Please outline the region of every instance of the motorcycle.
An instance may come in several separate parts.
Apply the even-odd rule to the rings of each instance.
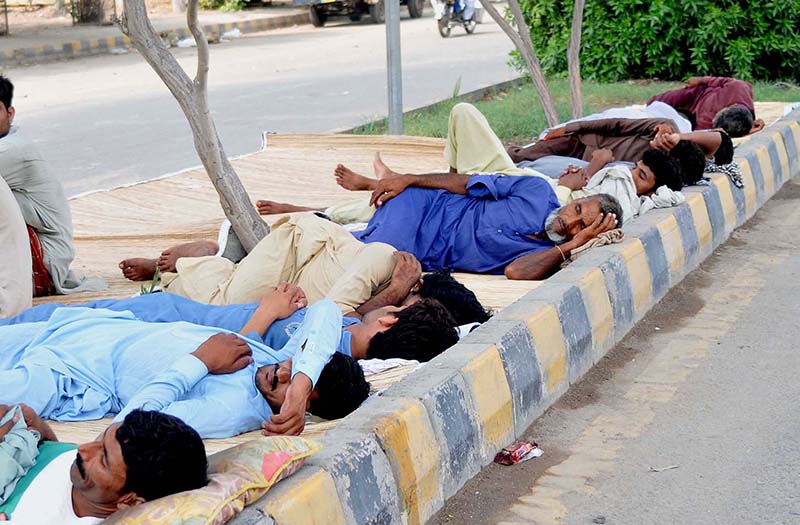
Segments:
[[[452,28],[458,25],[462,25],[467,34],[472,34],[475,30],[478,22],[477,17],[479,7],[476,1],[476,7],[472,17],[468,20],[464,20],[463,15],[465,8],[463,0],[446,0],[445,4],[434,5],[435,12],[441,15],[438,19],[438,29],[441,37],[446,38],[450,36]]]

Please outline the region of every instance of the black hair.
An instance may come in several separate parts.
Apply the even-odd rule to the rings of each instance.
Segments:
[[[482,323],[488,320],[492,314],[480,302],[472,291],[464,285],[455,280],[446,268],[422,276],[422,283],[416,293],[422,297],[434,299],[441,303],[450,313],[458,325],[476,322]]]
[[[745,136],[749,134],[752,128],[754,120],[754,115],[748,108],[742,105],[733,105],[719,111],[714,117],[712,123],[712,128],[721,128],[733,138]]]
[[[706,160],[703,150],[695,143],[687,140],[680,140],[674,148],[669,152],[669,156],[674,159],[679,163],[681,172],[680,177],[682,181],[683,185],[693,185],[703,177]],[[682,188],[667,185],[676,192]]]
[[[363,369],[352,357],[336,352],[322,371],[315,387],[319,397],[311,401],[309,411],[316,416],[329,420],[338,419],[346,416],[359,407],[364,400],[368,397],[370,388],[364,376]]]
[[[602,193],[588,198],[595,198],[599,200],[601,213],[606,215],[612,213],[616,215],[617,223],[616,227],[621,228],[624,221],[623,210],[618,200],[613,196],[609,194],[602,194]]]
[[[682,187],[681,175],[682,171],[680,163],[667,152],[654,149],[650,149],[644,152],[641,160],[653,173],[655,178],[655,182],[653,190],[665,185],[674,191],[680,191]]]
[[[4,105],[6,110],[12,106],[14,87],[10,80],[4,76],[0,75],[0,100]]]
[[[135,410],[126,416],[116,433],[127,469],[126,481],[121,493],[132,492],[147,501],[184,491],[196,489],[204,486],[208,483],[207,472],[207,460],[203,441],[196,431],[177,417],[154,411]]]
[[[717,165],[725,165],[733,162],[734,146],[730,135],[724,132],[719,132],[721,137],[721,141],[720,145],[714,154],[714,163]]]
[[[427,362],[458,342],[457,323],[447,309],[438,301],[431,299],[423,299],[402,310],[392,313],[399,320],[387,330],[374,335],[370,341],[367,351],[367,358],[376,358],[380,359],[399,358]]]

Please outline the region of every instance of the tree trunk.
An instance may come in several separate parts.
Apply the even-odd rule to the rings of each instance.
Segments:
[[[172,93],[185,115],[192,131],[196,151],[219,196],[224,213],[231,223],[244,248],[249,252],[270,230],[260,218],[245,189],[225,154],[217,133],[208,104],[207,89],[207,78],[209,67],[209,56],[208,43],[197,19],[198,0],[189,0],[187,12],[187,23],[197,45],[198,63],[194,81],[186,74],[150,23],[143,0],[125,0],[121,27],[132,43]]]
[[[524,19],[521,9],[517,0],[509,0],[509,5],[517,27],[516,31],[511,25],[497,10],[490,0],[486,0],[480,3],[512,41],[524,60],[529,71],[542,106],[549,127],[556,126],[560,121],[556,107],[531,40],[530,30]]]
[[[580,65],[580,54],[583,12],[585,4],[585,0],[575,0],[574,3],[571,33],[567,54],[568,62],[568,74],[570,90],[572,117],[574,119],[579,118],[583,115],[582,104],[582,95]]]

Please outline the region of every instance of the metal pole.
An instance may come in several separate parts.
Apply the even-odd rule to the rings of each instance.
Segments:
[[[403,118],[402,85],[400,29],[400,7],[399,0],[383,0],[385,4],[385,18],[387,50],[388,118],[388,130],[390,134],[397,135],[403,134]]]

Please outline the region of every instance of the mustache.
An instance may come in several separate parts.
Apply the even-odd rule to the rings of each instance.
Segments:
[[[80,453],[77,453],[76,458],[76,465],[82,478],[86,480],[86,475],[84,461],[81,456]]]

